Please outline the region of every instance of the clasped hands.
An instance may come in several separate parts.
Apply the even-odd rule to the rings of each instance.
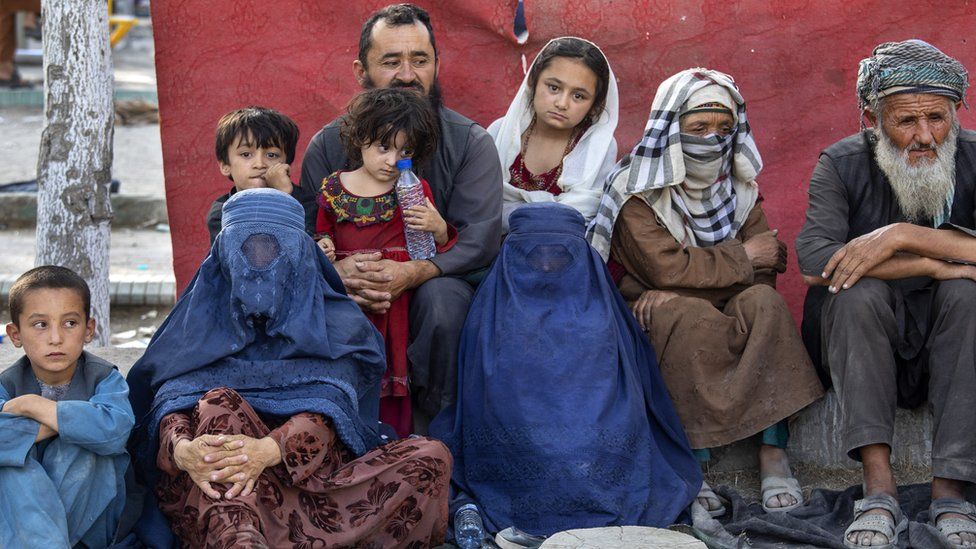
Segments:
[[[257,439],[243,435],[203,435],[193,439],[182,439],[174,446],[173,457],[179,470],[187,472],[193,482],[211,499],[232,499],[238,495],[245,497],[253,492],[259,476],[266,468],[275,466],[282,461],[280,449],[276,441],[269,437]],[[232,485],[223,495],[210,483],[221,483]]]
[[[414,286],[415,273],[411,262],[399,262],[383,259],[381,252],[354,254],[339,261],[334,264],[350,296],[363,310],[373,313],[384,313],[388,311],[392,302],[406,290]]]

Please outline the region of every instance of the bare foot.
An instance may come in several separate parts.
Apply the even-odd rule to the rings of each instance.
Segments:
[[[787,455],[784,449],[764,444],[760,446],[759,456],[760,468],[760,480],[770,477],[793,478]],[[765,506],[769,508],[778,508],[789,507],[799,503],[795,497],[787,493],[781,493],[770,497],[764,501]]]

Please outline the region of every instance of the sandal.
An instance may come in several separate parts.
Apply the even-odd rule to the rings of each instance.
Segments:
[[[761,480],[761,488],[762,508],[768,513],[779,513],[791,511],[804,503],[801,489],[798,481],[793,477],[785,477],[769,476]],[[780,507],[768,507],[767,502],[772,498],[781,495],[787,495],[791,496],[796,500],[796,504]]]
[[[707,483],[703,481],[700,491],[696,496],[696,501],[699,499],[708,499],[718,501],[720,506],[715,509],[710,509],[702,505],[705,510],[712,518],[716,518],[725,514],[726,508],[721,499],[712,489]]]
[[[874,549],[893,549],[897,546],[898,538],[902,532],[906,531],[908,526],[908,520],[902,513],[896,499],[890,495],[885,493],[874,494],[854,502],[854,519],[850,526],[844,531],[843,540],[845,546],[854,549],[863,549],[868,546]],[[849,533],[856,532],[871,532],[880,534],[888,539],[888,543],[883,545],[864,546],[848,540]],[[875,514],[867,515],[863,513],[874,509],[881,509],[889,512],[893,518],[883,514]]]
[[[22,79],[21,75],[15,68],[10,77],[5,79],[0,79],[0,88],[7,88],[11,89],[24,88],[32,87],[30,83]]]
[[[950,498],[940,498],[932,501],[929,510],[929,518],[932,524],[946,538],[951,535],[965,533],[976,533],[976,505],[966,501]],[[967,518],[948,518],[938,521],[938,517],[947,513],[962,514]],[[973,547],[959,544],[950,543],[950,547]]]

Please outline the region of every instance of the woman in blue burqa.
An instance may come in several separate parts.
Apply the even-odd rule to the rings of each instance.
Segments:
[[[441,413],[431,425],[430,435],[445,441],[455,458],[452,486],[457,490],[456,502],[472,499],[483,512],[487,531],[496,532],[511,526],[530,534],[546,536],[566,529],[620,525],[666,526],[674,522],[698,492],[702,477],[658,370],[653,349],[616,290],[602,259],[584,240],[584,218],[566,205],[530,204],[515,211],[510,218],[511,230],[495,263],[480,286],[470,308],[460,341],[457,404]]]
[[[173,544],[165,520],[184,547],[301,547],[344,546],[421,547],[442,542],[447,523],[447,490],[452,458],[441,443],[419,437],[382,444],[377,431],[379,383],[386,366],[379,334],[345,292],[337,273],[304,230],[302,206],[291,197],[269,188],[237,192],[223,207],[222,229],[199,271],[128,376],[137,423],[130,446],[138,474],[158,503],[150,502],[136,530],[143,542],[156,548]]]

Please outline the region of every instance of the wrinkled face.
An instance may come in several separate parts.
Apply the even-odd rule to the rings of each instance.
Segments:
[[[413,151],[406,143],[406,135],[402,132],[397,132],[393,144],[384,144],[377,141],[361,149],[363,161],[363,167],[371,177],[380,182],[391,183],[397,179],[399,172],[396,168],[396,161],[412,157]]]
[[[253,188],[268,187],[264,175],[270,167],[285,162],[286,156],[283,150],[274,146],[265,148],[256,145],[252,135],[243,138],[239,137],[234,140],[228,151],[229,164],[219,163],[222,175],[230,177],[233,181],[238,191]]]
[[[354,63],[354,71],[357,79],[364,88],[406,87],[415,89],[426,95],[430,93],[436,79],[438,67],[427,29],[421,22],[417,21],[412,25],[389,26],[381,19],[373,26],[371,47],[367,54],[367,64],[365,68],[358,59]]]
[[[16,347],[23,347],[36,376],[45,383],[55,385],[70,381],[82,352],[84,344],[91,341],[95,330],[95,319],[87,318],[82,297],[75,290],[64,288],[39,288],[26,293],[18,325],[11,323],[7,325],[7,332]]]
[[[693,112],[680,118],[679,123],[681,133],[702,137],[713,134],[723,137],[728,135],[734,130],[734,119],[732,115],[728,113],[712,112]]]
[[[951,130],[953,118],[951,100],[942,96],[931,94],[897,94],[885,98],[883,102],[881,122],[882,129],[896,147],[908,153],[907,157],[909,165],[917,165],[920,161],[931,163],[937,160],[937,147],[941,145]],[[873,125],[877,126],[878,122],[873,113],[867,112],[867,116]]]
[[[588,115],[594,103],[598,80],[597,76],[581,59],[562,57],[554,57],[540,73],[533,94],[532,104],[537,123],[554,130],[571,130],[581,123]]]

